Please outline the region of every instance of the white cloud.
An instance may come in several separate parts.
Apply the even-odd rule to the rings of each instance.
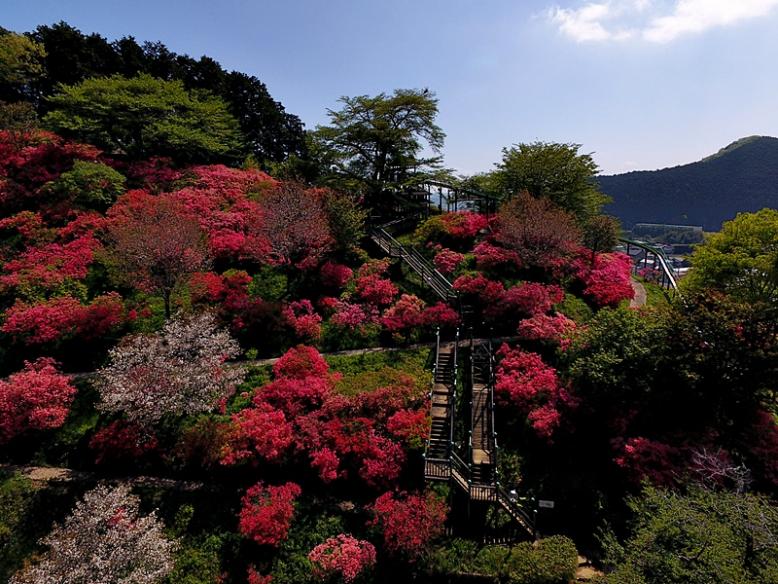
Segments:
[[[778,0],[674,0],[670,1],[644,0],[601,0],[596,2],[589,2],[577,8],[552,7],[547,13],[550,21],[556,25],[562,33],[579,42],[617,41],[635,38],[641,38],[649,42],[666,43],[688,34],[697,34],[713,28],[731,25],[746,20],[765,16],[778,5]]]

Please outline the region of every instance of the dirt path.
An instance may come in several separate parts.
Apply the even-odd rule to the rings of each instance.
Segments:
[[[160,487],[185,491],[193,491],[205,488],[213,488],[216,484],[208,484],[198,481],[180,480],[163,477],[145,476],[130,476],[122,477],[91,472],[79,471],[67,468],[20,465],[0,464],[0,470],[17,473],[37,483],[60,482],[76,482],[100,480],[110,483],[123,483],[135,486],[154,487]]]
[[[630,307],[634,308],[639,307],[645,306],[647,301],[647,293],[645,288],[643,284],[633,278],[631,282],[634,292],[634,296],[630,303]]]

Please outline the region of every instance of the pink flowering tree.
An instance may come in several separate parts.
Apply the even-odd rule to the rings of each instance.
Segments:
[[[138,584],[156,584],[172,571],[178,542],[167,538],[164,525],[153,512],[147,515],[140,513],[140,500],[131,494],[128,485],[114,487],[100,486],[86,493],[63,523],[55,525],[51,532],[39,542],[47,548],[31,563],[11,578],[11,584],[41,584],[47,582],[74,584],[85,582],[130,582]]]
[[[209,411],[220,400],[230,395],[243,379],[245,373],[242,368],[226,366],[226,360],[240,355],[240,349],[236,341],[226,331],[219,328],[212,314],[203,313],[189,318],[176,318],[169,321],[159,333],[131,337],[111,351],[109,363],[98,371],[98,386],[101,398],[98,408],[103,411],[123,414],[129,420],[144,426],[153,426],[165,416],[183,416]]]
[[[277,546],[286,539],[295,513],[295,500],[301,493],[301,489],[297,484],[289,482],[279,486],[266,486],[260,482],[248,489],[242,500],[242,506],[239,517],[239,531],[243,536],[263,545]]]
[[[41,358],[34,362],[26,362],[23,370],[9,376],[7,380],[0,380],[0,444],[29,430],[42,430],[58,428],[64,423],[77,390],[70,382],[68,377],[60,373],[55,362],[48,358]]]
[[[329,538],[323,543],[318,545],[309,553],[308,558],[313,565],[315,575],[321,579],[330,579],[334,577],[339,577],[346,583],[352,583],[360,576],[366,573],[376,564],[376,549],[369,541],[359,540],[350,535],[340,533],[338,536]]]

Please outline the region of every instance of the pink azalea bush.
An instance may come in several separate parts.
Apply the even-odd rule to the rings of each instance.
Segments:
[[[466,257],[462,254],[449,249],[443,249],[435,255],[433,262],[436,268],[443,274],[447,275],[453,273]]]
[[[323,543],[318,545],[309,553],[308,558],[314,567],[314,574],[320,578],[329,578],[337,574],[347,583],[353,582],[356,578],[375,565],[376,559],[376,549],[369,541],[359,540],[350,535],[340,533],[338,536],[329,538]]]

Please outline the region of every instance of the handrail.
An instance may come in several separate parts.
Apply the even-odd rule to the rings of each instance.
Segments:
[[[645,243],[625,238],[619,238],[619,242],[627,245],[627,251],[632,245],[643,250],[646,257],[648,253],[652,253],[659,262],[663,277],[662,283],[666,280],[668,286],[674,293],[678,293],[678,287],[675,275],[669,264],[669,260],[663,250]]]
[[[457,326],[454,341],[453,364],[453,370],[452,391],[451,402],[449,406],[450,425],[449,448],[449,452],[454,452],[454,432],[455,418],[458,377],[458,349],[460,332]]]

